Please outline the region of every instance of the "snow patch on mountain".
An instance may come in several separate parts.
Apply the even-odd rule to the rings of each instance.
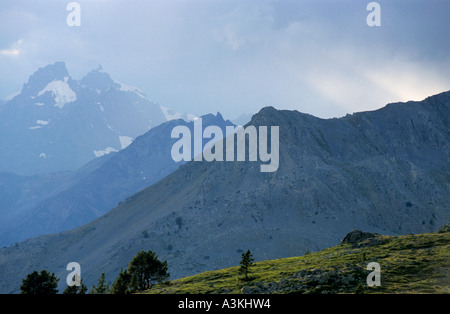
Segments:
[[[50,120],[47,121],[43,120],[37,120],[36,123],[38,125],[34,126],[28,128],[31,130],[33,130],[42,128],[44,126],[48,125],[50,122]]]
[[[49,124],[50,120],[47,121],[43,120],[38,120],[37,119],[36,124],[41,125],[43,125],[44,126]]]
[[[166,118],[169,122],[171,120],[182,119],[188,122],[191,121],[192,121],[198,118],[196,115],[187,113],[183,114],[180,113],[175,111],[174,110],[167,107],[161,106],[160,107]]]
[[[19,91],[15,92],[9,95],[5,98],[5,101],[9,101],[13,99],[15,97],[19,95],[20,95],[20,93],[22,92]]]
[[[94,150],[94,153],[96,157],[100,157],[111,153],[112,152],[117,152],[117,150],[112,147],[107,147],[106,149],[102,150]]]
[[[76,93],[72,90],[67,82],[69,77],[65,77],[63,81],[59,80],[55,80],[51,82],[43,89],[39,92],[37,96],[41,96],[47,92],[51,92],[55,99],[56,104],[54,105],[62,109],[66,103],[70,103],[76,101]]]
[[[151,100],[146,97],[144,93],[141,89],[140,89],[136,87],[123,84],[119,82],[115,82],[120,85],[120,86],[119,90],[122,91],[128,92],[132,92],[136,94],[143,99],[147,100]]]
[[[119,139],[121,144],[121,148],[124,149],[130,145],[132,143],[133,139],[132,137],[126,136],[119,136]]]

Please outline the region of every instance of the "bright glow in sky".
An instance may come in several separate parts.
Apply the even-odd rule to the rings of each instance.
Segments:
[[[57,0],[34,1],[28,0],[2,0],[0,6],[0,98],[4,99],[20,90],[31,74],[41,67],[59,61],[64,61],[72,77],[77,80],[101,64],[114,80],[138,87],[149,97],[163,106],[182,112],[200,114],[221,112],[226,118],[234,118],[243,113],[255,113],[265,106],[273,106],[278,109],[293,109],[325,118],[380,108],[390,102],[424,99],[428,96],[450,89],[450,0],[400,0],[378,1],[381,8],[381,26],[369,27],[366,22],[368,0],[127,0],[79,0],[81,11],[81,27],[69,27],[66,22],[67,16],[66,5],[71,1]]]

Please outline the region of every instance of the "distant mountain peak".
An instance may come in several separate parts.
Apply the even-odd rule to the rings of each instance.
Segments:
[[[218,113],[215,115],[211,113],[201,116],[200,118],[207,123],[212,124],[220,124],[225,122],[229,122],[232,123],[228,120],[225,120],[220,112],[216,112]]]
[[[0,146],[9,148],[0,152],[0,170],[15,172],[21,174],[33,174],[74,169],[97,157],[122,149],[130,144],[133,139],[167,120],[160,106],[148,99],[139,89],[116,82],[100,65],[88,73],[79,81],[71,78],[64,62],[56,62],[38,69],[32,74],[20,93],[1,106],[0,133],[4,136],[0,140]]]
[[[100,64],[98,68],[93,70],[86,75],[86,76],[82,78],[81,83],[81,84],[86,86],[92,89],[103,90],[107,90],[113,88],[117,88],[117,89],[121,87],[121,85],[114,81],[107,72],[104,71],[101,65]]]

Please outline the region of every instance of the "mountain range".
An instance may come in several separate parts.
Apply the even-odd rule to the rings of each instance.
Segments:
[[[77,227],[89,222],[101,216],[126,198],[158,181],[178,168],[184,162],[175,162],[171,155],[171,147],[178,140],[170,137],[174,126],[185,126],[193,132],[194,125],[193,121],[188,122],[180,118],[166,122],[137,137],[130,145],[120,151],[96,158],[84,166],[76,170],[29,176],[21,176],[10,173],[0,173],[0,198],[2,202],[0,209],[0,246],[5,246],[39,235],[59,232]],[[203,128],[213,125],[222,128],[224,135],[226,126],[235,126],[229,120],[225,121],[220,113],[201,116]]]
[[[77,169],[96,158],[125,148],[138,136],[162,123],[175,118],[191,119],[193,115],[181,115],[168,108],[160,106],[152,101],[139,89],[116,82],[100,67],[90,72],[80,80],[71,79],[64,62],[57,62],[38,69],[23,86],[21,92],[0,107],[0,148],[0,172],[9,172],[21,175],[32,175]]]
[[[418,102],[394,103],[374,111],[357,113],[340,118],[322,119],[296,111],[278,110],[269,106],[254,115],[248,125],[261,126],[279,126],[279,169],[272,173],[261,173],[258,162],[247,161],[233,162],[190,161],[182,165],[164,178],[133,195],[102,216],[83,226],[56,234],[35,237],[0,250],[0,293],[17,293],[22,279],[33,270],[47,269],[63,279],[67,276],[66,265],[70,262],[80,262],[83,281],[89,286],[95,283],[103,272],[108,280],[113,281],[136,253],[142,250],[152,250],[163,260],[167,260],[172,279],[205,271],[234,266],[241,253],[249,248],[257,261],[301,255],[307,251],[315,251],[338,244],[349,230],[358,229],[381,234],[396,235],[434,231],[450,220],[450,92],[445,92]]]

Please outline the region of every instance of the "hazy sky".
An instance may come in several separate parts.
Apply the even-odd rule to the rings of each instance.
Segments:
[[[369,27],[366,22],[368,0],[307,0],[82,0],[78,0],[81,10],[81,26],[69,27],[66,22],[68,0],[0,0],[0,95],[2,99],[20,90],[31,74],[41,67],[59,61],[65,61],[72,78],[79,79],[100,64],[116,81],[139,87],[155,102],[182,112],[201,114],[220,111],[226,118],[233,118],[243,113],[255,113],[261,108],[269,105],[279,109],[292,109],[326,118],[383,107],[388,102],[420,100],[430,95],[450,90],[450,0],[401,0],[378,1],[381,8],[381,26]]]

